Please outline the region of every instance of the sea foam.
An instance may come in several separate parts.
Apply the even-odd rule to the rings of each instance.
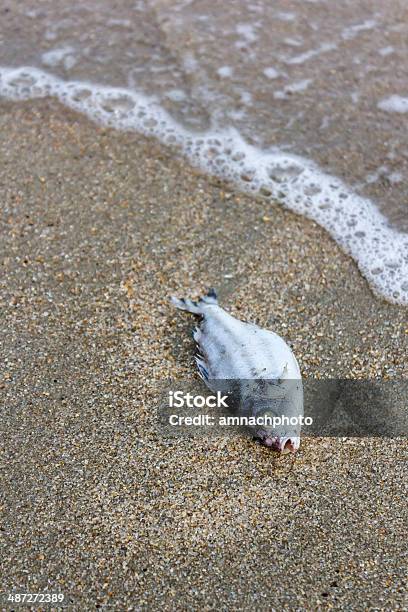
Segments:
[[[157,99],[127,89],[107,87],[80,81],[64,81],[45,72],[31,67],[16,68],[0,68],[0,96],[14,100],[19,100],[53,96],[69,107],[85,114],[97,122],[124,130],[133,130],[159,139],[163,143],[177,147],[192,163],[206,172],[233,182],[242,190],[280,203],[289,209],[312,219],[326,229],[343,249],[352,256],[374,291],[394,303],[408,304],[408,235],[393,229],[385,218],[370,200],[357,194],[339,179],[324,172],[313,161],[276,149],[261,150],[247,143],[235,128],[216,129],[203,133],[195,133],[180,125],[157,103]]]
[[[378,108],[385,111],[389,112],[404,113],[408,112],[408,97],[402,97],[398,95],[393,95],[388,98],[381,100],[378,104]]]

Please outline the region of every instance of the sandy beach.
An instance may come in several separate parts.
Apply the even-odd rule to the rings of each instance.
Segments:
[[[175,311],[168,302],[169,295],[197,296],[213,285],[231,314],[276,331],[291,343],[305,378],[407,378],[408,312],[374,296],[356,266],[318,225],[274,205],[236,193],[227,185],[201,175],[171,151],[138,135],[102,128],[47,98],[33,103],[1,103],[0,180],[2,192],[1,239],[1,459],[1,592],[59,592],[72,609],[92,609],[95,605],[138,610],[228,610],[407,609],[406,583],[407,439],[305,439],[296,457],[280,456],[246,438],[204,440],[164,437],[157,417],[157,389],[165,378],[184,380],[195,377],[192,319]]]

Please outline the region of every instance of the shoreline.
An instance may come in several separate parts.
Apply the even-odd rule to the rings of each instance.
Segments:
[[[2,361],[4,488],[11,504],[3,525],[6,542],[0,591],[63,592],[75,607],[94,603],[169,609],[210,609],[215,605],[245,609],[259,607],[355,609],[405,605],[405,542],[407,439],[305,439],[296,458],[280,457],[244,438],[229,440],[169,439],[160,432],[155,412],[158,385],[166,378],[195,379],[191,319],[177,314],[168,302],[169,295],[194,296],[215,285],[222,303],[234,315],[275,331],[291,344],[305,378],[408,378],[406,309],[375,297],[353,262],[317,224],[271,203],[262,203],[188,167],[163,146],[138,134],[103,128],[50,99],[1,105],[0,179],[3,191],[1,242]]]
[[[14,69],[0,66],[0,93],[6,100],[32,100],[50,96],[70,109],[81,113],[104,128],[109,127],[123,131],[133,131],[149,138],[156,138],[159,144],[179,149],[189,164],[212,176],[217,176],[222,182],[231,181],[239,191],[250,196],[263,194],[265,202],[280,202],[288,210],[317,222],[341,247],[344,252],[352,256],[363,276],[367,279],[375,294],[385,297],[389,302],[405,306],[408,304],[408,292],[406,258],[408,239],[406,232],[399,230],[380,210],[380,206],[352,189],[341,178],[327,172],[312,160],[286,152],[285,147],[263,150],[251,145],[233,127],[201,133],[183,127],[162,107],[146,95],[125,89],[105,86],[78,81],[67,82],[40,69],[27,66]]]

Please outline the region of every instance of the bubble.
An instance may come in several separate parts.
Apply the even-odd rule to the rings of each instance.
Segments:
[[[286,163],[281,166],[278,166],[270,169],[269,174],[270,178],[274,181],[279,183],[287,180],[294,181],[303,172],[303,168],[295,165],[289,165]]]
[[[206,157],[208,158],[212,158],[216,157],[219,153],[218,149],[213,147],[209,147],[206,151]]]
[[[305,195],[312,196],[321,193],[321,188],[319,185],[312,183],[307,185],[306,185],[303,190]]]
[[[32,75],[25,73],[21,73],[8,81],[8,84],[13,87],[28,87],[33,86],[36,82],[36,80],[33,75]]]
[[[245,153],[239,151],[235,153],[231,156],[231,159],[234,161],[240,161],[244,159],[245,159]]]
[[[92,94],[91,90],[87,89],[81,89],[74,92],[71,97],[74,101],[79,102],[85,100],[91,96]]]
[[[107,99],[102,102],[101,107],[106,111],[111,113],[116,112],[126,112],[134,108],[135,104],[133,100],[129,97],[123,96],[124,97],[110,98]]]
[[[157,120],[153,118],[149,118],[143,122],[143,125],[148,128],[153,128],[157,126],[158,124]]]

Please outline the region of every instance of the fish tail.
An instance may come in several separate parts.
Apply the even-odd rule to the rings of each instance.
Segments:
[[[205,306],[212,305],[218,305],[217,295],[214,289],[212,287],[206,295],[205,295],[197,301],[194,301],[190,299],[171,297],[171,301],[176,308],[195,314],[200,315],[204,315]]]

